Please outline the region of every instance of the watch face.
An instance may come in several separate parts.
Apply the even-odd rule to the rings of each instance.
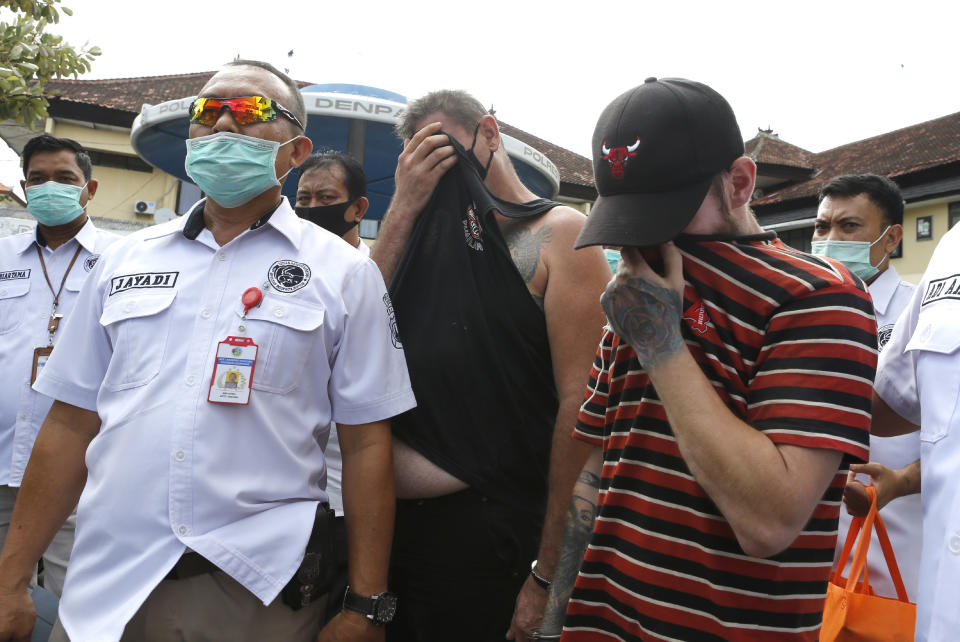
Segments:
[[[397,605],[397,596],[389,593],[385,593],[380,595],[375,604],[375,609],[374,620],[379,623],[391,623],[396,613]]]

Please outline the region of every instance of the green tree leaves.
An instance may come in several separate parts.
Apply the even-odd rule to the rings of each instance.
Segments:
[[[69,17],[73,12],[60,4],[61,0],[0,0],[0,9],[7,9],[12,15],[12,22],[0,22],[0,120],[13,119],[32,127],[42,122],[47,116],[47,96],[44,86],[49,79],[70,76],[75,77],[90,70],[93,59],[101,53],[100,48],[86,44],[79,50],[64,42],[61,36],[44,32],[48,25],[59,23],[61,12]]]

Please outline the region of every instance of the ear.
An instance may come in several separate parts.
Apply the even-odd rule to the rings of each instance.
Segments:
[[[741,156],[732,163],[729,169],[729,191],[727,195],[729,199],[731,210],[735,210],[749,203],[753,195],[756,178],[756,165],[753,160],[746,156]]]
[[[884,250],[887,255],[891,254],[901,242],[903,235],[903,227],[899,224],[893,224],[889,229],[884,239]]]
[[[354,208],[354,219],[358,222],[362,220],[369,206],[369,200],[365,197],[359,197],[354,203],[352,207]]]
[[[310,154],[313,148],[312,141],[304,135],[300,135],[302,136],[294,140],[291,144],[293,148],[291,155],[292,167],[299,167],[306,159]]]
[[[88,197],[87,199],[88,201],[94,198],[95,193],[97,192],[98,186],[98,181],[92,178],[88,181],[87,188]]]
[[[484,115],[480,121],[477,139],[479,144],[485,145],[490,151],[495,152],[500,148],[501,142],[499,129],[495,117],[488,115]]]
[[[26,184],[25,180],[20,180],[19,183],[21,187],[21,192],[25,194],[25,190]]]

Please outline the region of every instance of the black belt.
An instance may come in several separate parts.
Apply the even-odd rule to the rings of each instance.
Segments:
[[[207,573],[212,573],[221,569],[198,553],[193,551],[189,551],[184,553],[171,570],[164,578],[164,580],[181,580]]]

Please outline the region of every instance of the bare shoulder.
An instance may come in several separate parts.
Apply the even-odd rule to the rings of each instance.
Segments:
[[[582,213],[568,206],[557,206],[535,219],[520,220],[506,222],[503,226],[504,235],[512,250],[534,245],[542,260],[549,263],[554,256],[562,255],[568,258],[573,251],[573,243],[582,228],[586,218]]]
[[[568,261],[581,252],[574,250],[574,243],[586,220],[586,216],[574,208],[567,206],[557,206],[538,219],[539,224],[551,230],[551,245],[545,249],[545,259],[548,264],[558,260],[563,261]]]

